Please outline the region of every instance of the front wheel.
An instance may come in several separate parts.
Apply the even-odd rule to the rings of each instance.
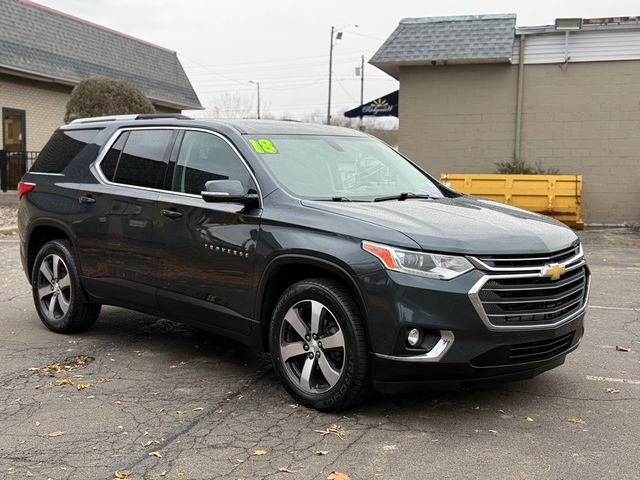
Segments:
[[[54,240],[45,244],[38,253],[35,260],[31,277],[33,297],[38,314],[41,320],[47,328],[58,333],[73,333],[87,329],[94,324],[99,314],[101,306],[88,301],[81,285],[77,267],[71,244],[65,240]]]
[[[309,279],[294,284],[281,296],[273,312],[270,330],[270,349],[274,366],[288,392],[301,403],[322,410],[337,410],[352,406],[364,400],[370,390],[369,367],[366,338],[360,313],[348,289],[336,282],[328,279]]]

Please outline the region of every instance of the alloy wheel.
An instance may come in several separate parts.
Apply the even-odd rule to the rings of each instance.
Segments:
[[[49,321],[55,323],[61,319],[67,312],[69,308],[71,297],[71,281],[68,269],[62,257],[56,254],[50,254],[45,257],[41,263],[38,273],[37,285],[38,289],[38,297],[42,311],[47,317]]]
[[[284,317],[280,331],[280,358],[286,373],[289,377],[300,389],[309,394],[317,394],[326,392],[336,385],[340,379],[344,370],[346,353],[344,334],[336,318],[327,307],[320,302],[313,300],[304,300],[295,304],[289,309]]]

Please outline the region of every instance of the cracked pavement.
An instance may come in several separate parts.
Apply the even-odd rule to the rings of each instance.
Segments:
[[[467,392],[422,393],[398,396],[375,395],[364,405],[341,413],[321,413],[299,406],[285,393],[270,366],[268,355],[252,352],[240,344],[152,316],[106,306],[94,328],[80,335],[57,335],[46,330],[37,317],[19,259],[19,243],[11,239],[0,241],[0,320],[3,343],[0,349],[0,478],[75,479],[113,479],[117,470],[131,470],[128,479],[325,479],[334,469],[356,479],[420,479],[430,476],[441,479],[477,478],[562,479],[638,478],[640,462],[640,235],[627,231],[598,230],[581,233],[593,273],[591,297],[583,343],[564,365],[533,379]],[[84,366],[72,363],[77,356],[89,356]],[[631,352],[616,351],[617,344],[629,348]],[[335,425],[337,433],[320,434]],[[54,365],[46,371],[33,369]]]

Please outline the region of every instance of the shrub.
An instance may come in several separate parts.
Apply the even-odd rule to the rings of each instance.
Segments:
[[[529,165],[523,160],[513,160],[495,163],[497,167],[494,173],[503,174],[537,174],[556,175],[560,173],[559,169],[553,167],[549,167],[545,169],[539,161],[533,166]]]
[[[139,89],[129,82],[104,78],[95,78],[81,81],[73,90],[66,108],[65,123],[77,118],[134,113],[156,113],[153,105],[143,94]]]

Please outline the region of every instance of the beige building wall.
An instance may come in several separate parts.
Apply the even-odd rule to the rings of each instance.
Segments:
[[[640,61],[619,61],[612,62],[569,63],[566,67],[555,65],[525,65],[522,131],[522,158],[530,164],[540,163],[544,168],[555,167],[563,174],[583,174],[583,217],[587,223],[640,223]],[[430,66],[428,67],[405,67],[400,69],[400,150],[417,161],[435,175],[443,173],[493,173],[498,162],[512,159],[515,140],[515,119],[517,84],[517,66],[504,64]]]
[[[40,151],[56,128],[63,123],[66,105],[70,95],[72,88],[51,83],[39,82],[0,74],[0,108],[12,108],[26,111],[26,148],[30,151]],[[0,129],[0,148],[2,148],[2,133]]]

